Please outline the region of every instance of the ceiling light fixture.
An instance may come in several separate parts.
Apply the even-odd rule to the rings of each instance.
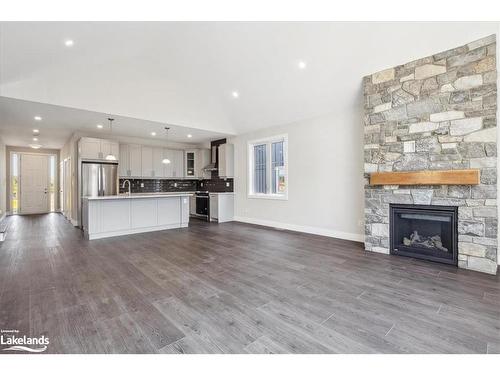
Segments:
[[[156,136],[156,132],[151,132],[151,136]]]
[[[102,124],[98,124],[96,125],[98,129],[102,129],[103,127],[103,125]]]
[[[116,156],[114,154],[110,153],[104,158],[107,160],[113,161],[117,160]],[[110,127],[110,135],[112,135],[112,122],[115,120],[112,118],[108,118],[109,123]]]
[[[188,138],[192,138],[192,134],[188,134],[187,136]]]
[[[38,134],[39,132],[39,130],[37,129],[33,129],[33,133]]]
[[[233,98],[239,98],[239,93],[237,91],[233,91],[232,94]]]
[[[302,70],[306,69],[307,65],[308,64],[304,61],[299,61],[298,64],[299,69],[303,69]]]
[[[35,142],[39,141],[38,140],[37,136],[36,138],[35,136],[32,140]]]
[[[70,47],[74,45],[74,41],[70,39],[67,40],[63,43],[68,47]]]
[[[42,119],[42,117],[38,116],[34,116],[34,120],[37,121],[41,121]]]
[[[41,146],[40,144],[30,144],[29,146],[34,149],[38,149],[42,147]]]
[[[167,158],[169,157],[165,157],[164,159],[163,157],[162,163],[165,164],[169,164],[171,163],[170,159]],[[163,128],[165,129],[166,135],[166,140],[168,146],[168,131],[170,128],[168,127]]]

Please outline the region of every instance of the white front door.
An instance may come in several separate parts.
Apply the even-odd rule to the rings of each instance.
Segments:
[[[26,214],[45,213],[49,212],[49,162],[49,155],[25,154],[21,154],[20,183],[20,214]]]

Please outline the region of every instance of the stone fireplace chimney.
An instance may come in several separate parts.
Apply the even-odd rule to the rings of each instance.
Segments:
[[[458,207],[458,267],[494,274],[497,272],[497,120],[497,100],[496,39],[493,35],[456,48],[372,74],[363,78],[365,118],[364,136],[365,208],[365,250],[389,254],[391,249],[389,204],[436,205]],[[481,176],[478,184],[429,184],[370,185],[370,175],[381,172],[470,170],[478,169]]]

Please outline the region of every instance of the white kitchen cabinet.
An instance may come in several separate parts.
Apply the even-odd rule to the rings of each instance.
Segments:
[[[203,169],[206,165],[210,163],[210,149],[192,149],[184,151],[184,177],[203,178],[209,178],[208,174],[205,173]]]
[[[184,168],[184,151],[182,150],[171,150],[172,154],[172,160],[171,158],[172,168],[172,177],[175,178],[181,178],[185,177]]]
[[[119,159],[119,144],[116,142],[103,139],[101,141],[101,152],[102,158],[106,158],[107,155],[113,155],[117,158]]]
[[[129,145],[125,144],[120,144],[119,147],[119,177],[127,177],[131,176],[130,165],[130,149]]]
[[[164,154],[170,161],[170,163],[165,165],[165,172],[164,177],[169,178],[180,178],[184,177],[184,162],[183,164],[184,152],[181,150],[164,149]]]
[[[86,137],[82,137],[79,142],[79,157],[83,159],[104,160],[107,155],[111,154],[115,155],[115,157],[119,158],[119,147],[118,142],[111,141],[111,140],[95,138]]]
[[[184,163],[185,169],[184,175],[189,178],[193,178],[197,177],[196,168],[197,154],[197,150],[185,150],[185,159]]]
[[[207,165],[211,163],[211,150],[209,149],[199,149],[198,156],[198,162],[197,166],[198,168],[198,177],[210,179],[211,177],[211,172],[209,171],[204,171],[204,169]]]
[[[89,159],[102,159],[101,152],[101,140],[96,138],[81,138],[79,144],[79,154],[80,158]]]
[[[230,178],[234,177],[234,145],[226,143],[219,146],[218,149],[218,157],[219,155],[218,164],[218,173],[219,177],[224,178]]]
[[[142,153],[141,146],[139,145],[128,145],[129,149],[129,164],[130,176],[137,177],[141,177],[142,175]]]
[[[154,177],[153,174],[153,147],[143,146],[141,148],[141,161],[142,177]]]
[[[166,149],[156,147],[154,148],[153,149],[153,177],[157,178],[161,178],[165,177],[165,166],[166,166],[162,161],[166,156]]]
[[[231,221],[233,221],[234,217],[234,193],[209,193],[210,201],[210,221],[216,221],[220,223]]]

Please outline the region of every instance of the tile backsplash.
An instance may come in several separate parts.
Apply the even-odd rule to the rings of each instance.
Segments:
[[[185,191],[207,190],[211,192],[233,192],[233,181],[232,177],[227,179],[211,179],[197,180],[175,179],[129,179],[131,186],[131,192],[135,193],[170,192]],[[124,193],[128,191],[128,186],[123,188],[123,182],[128,179],[119,178],[119,189],[120,193]],[[225,186],[227,182],[230,186]]]

